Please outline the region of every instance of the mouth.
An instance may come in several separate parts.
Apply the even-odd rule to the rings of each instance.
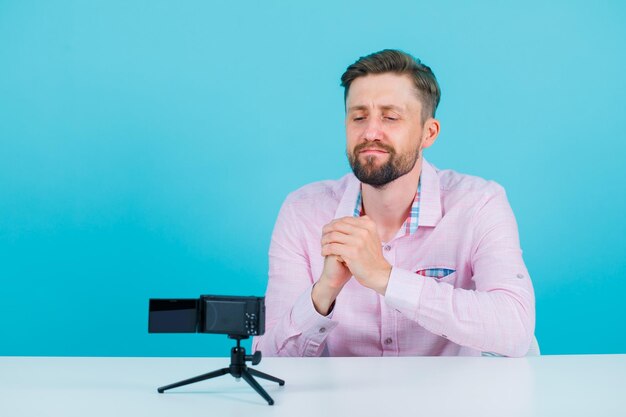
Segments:
[[[381,149],[375,148],[371,148],[369,149],[364,149],[360,151],[359,150],[359,154],[370,155],[376,155],[387,154],[388,152]]]

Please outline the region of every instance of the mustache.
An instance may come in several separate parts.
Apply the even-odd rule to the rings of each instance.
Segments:
[[[391,154],[396,152],[392,146],[380,143],[376,144],[366,143],[361,143],[354,148],[353,153],[356,154],[364,150],[379,150],[387,152]]]

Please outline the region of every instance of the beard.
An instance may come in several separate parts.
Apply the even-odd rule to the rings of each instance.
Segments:
[[[357,145],[352,152],[347,152],[349,162],[354,174],[361,182],[372,186],[375,188],[384,188],[387,184],[408,173],[413,169],[420,155],[419,146],[414,150],[398,154],[394,148],[389,145],[379,143],[375,145],[367,142]],[[359,153],[364,149],[376,149],[385,151],[389,155],[387,161],[381,164],[377,163],[377,159],[381,156],[370,155],[365,157],[364,163],[359,157]]]

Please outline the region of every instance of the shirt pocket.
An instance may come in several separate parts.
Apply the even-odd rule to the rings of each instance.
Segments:
[[[456,278],[456,269],[452,268],[448,266],[431,266],[427,267],[423,267],[419,268],[414,272],[419,275],[432,278],[439,282],[454,282]]]

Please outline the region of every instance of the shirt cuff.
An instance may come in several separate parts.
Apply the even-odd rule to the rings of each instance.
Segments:
[[[314,355],[331,332],[339,323],[335,322],[331,320],[333,313],[332,311],[328,316],[324,316],[317,312],[313,304],[312,297],[312,285],[299,297],[292,310],[291,317],[291,321],[292,327],[298,330],[307,342],[305,350],[305,354]]]
[[[424,283],[423,277],[413,272],[394,267],[392,268],[384,298],[386,304],[390,307],[395,309],[413,321],[417,321],[419,311],[420,299]]]

